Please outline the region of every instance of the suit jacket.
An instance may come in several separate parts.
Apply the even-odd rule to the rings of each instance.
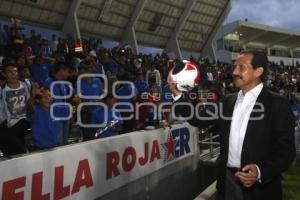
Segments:
[[[282,199],[281,175],[290,165],[293,162],[295,155],[294,130],[295,122],[293,114],[291,110],[289,101],[283,97],[271,92],[264,87],[256,100],[258,104],[263,105],[263,111],[259,112],[254,111],[262,108],[257,104],[255,105],[249,119],[245,136],[242,148],[241,161],[241,168],[247,164],[255,164],[259,167],[261,174],[261,182],[256,182],[252,187],[248,188],[243,187],[244,199],[254,200],[267,199],[278,200]],[[218,110],[218,119],[214,120],[200,120],[195,117],[189,121],[191,125],[202,127],[213,124],[217,126],[218,133],[220,134],[220,153],[218,167],[218,172],[217,187],[218,191],[221,196],[225,196],[225,177],[229,146],[229,138],[231,122],[235,103],[237,99],[237,93],[226,97],[219,103]],[[177,106],[175,101],[175,108],[183,117],[188,115],[186,106]],[[186,102],[186,99],[183,97],[176,102]],[[262,120],[250,120],[256,117],[262,117]],[[204,110],[199,116],[207,115]]]

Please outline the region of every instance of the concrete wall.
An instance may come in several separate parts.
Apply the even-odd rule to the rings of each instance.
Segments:
[[[204,190],[208,186],[216,179],[216,172],[215,167],[200,162],[197,155],[183,159],[179,162],[173,164],[163,168],[162,169],[118,189],[108,194],[97,199],[98,200],[168,200],[192,200]]]

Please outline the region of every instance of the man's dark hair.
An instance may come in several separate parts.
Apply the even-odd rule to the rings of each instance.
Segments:
[[[54,74],[63,69],[69,68],[66,64],[65,62],[59,62],[55,64],[52,71],[52,74]]]
[[[7,67],[14,66],[14,67],[18,68],[18,67],[14,59],[12,58],[4,58],[2,61],[2,70],[5,71]]]
[[[89,72],[89,67],[88,66],[84,64],[80,64],[79,68],[78,69],[79,71],[82,70],[86,72]]]
[[[261,74],[261,79],[263,82],[266,78],[267,73],[268,69],[268,60],[267,55],[266,53],[262,51],[252,50],[246,50],[239,53],[241,54],[245,54],[252,55],[253,57],[251,63],[254,69],[261,67],[264,69],[262,76]]]
[[[115,98],[113,94],[112,93],[108,93],[104,99],[104,102],[106,102],[111,99],[114,98]]]

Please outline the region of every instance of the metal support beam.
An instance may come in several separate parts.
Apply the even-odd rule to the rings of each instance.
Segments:
[[[203,4],[209,6],[216,7],[214,8],[224,9],[225,4],[224,6],[220,5],[213,4],[205,1],[198,1],[199,4]]]
[[[278,45],[279,43],[284,41],[294,36],[292,35],[287,35],[289,36],[285,36],[280,38],[276,40],[274,40],[271,42],[267,44],[267,46],[271,47],[275,45]]]
[[[293,49],[289,49],[291,58],[294,58],[294,53]]]
[[[112,4],[112,0],[105,0],[103,8],[101,10],[100,14],[98,18],[99,21],[107,21],[109,20],[108,15]]]
[[[271,56],[271,49],[269,48],[267,48],[267,56]]]
[[[76,39],[77,38],[81,38],[80,31],[77,18],[77,11],[80,5],[82,0],[73,0],[69,10],[68,13],[68,15],[64,23],[62,31],[64,35],[70,34],[71,35]]]
[[[182,56],[178,40],[178,36],[193,8],[196,2],[196,0],[189,0],[183,12],[178,21],[172,34],[167,43],[165,48],[165,52],[174,52],[176,55],[178,59],[182,60]]]
[[[215,37],[218,31],[222,29],[222,25],[225,19],[228,15],[231,9],[231,0],[227,0],[226,4],[223,9],[220,15],[213,28],[209,34],[209,36],[204,43],[201,50],[201,57],[207,57],[214,60],[216,63],[217,59],[216,53],[217,47]]]
[[[248,49],[247,48],[245,44],[242,44],[243,51],[244,50]]]
[[[145,6],[147,2],[147,0],[139,0],[137,3],[137,4],[125,31],[122,39],[119,46],[120,47],[127,44],[130,45],[133,50],[133,52],[137,54],[139,53],[137,41],[134,27],[138,19],[141,14],[143,9]]]

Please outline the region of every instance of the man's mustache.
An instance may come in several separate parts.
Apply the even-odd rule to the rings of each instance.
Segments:
[[[234,75],[232,76],[234,80],[239,79],[243,80],[242,76],[236,75]]]

